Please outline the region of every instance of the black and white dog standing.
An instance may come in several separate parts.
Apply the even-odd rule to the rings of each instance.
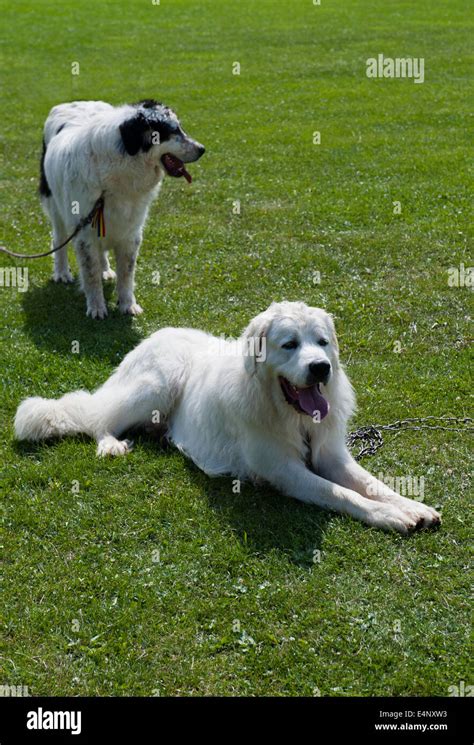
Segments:
[[[101,280],[115,277],[108,260],[108,251],[112,250],[116,258],[118,306],[123,313],[136,315],[142,312],[134,296],[134,279],[135,265],[150,204],[158,194],[165,174],[175,177],[184,176],[189,183],[192,179],[184,164],[198,160],[205,151],[204,147],[184,132],[176,115],[171,109],[153,100],[145,100],[135,104],[116,107],[102,101],[81,101],[58,105],[52,109],[45,123],[43,151],[41,162],[40,193],[43,206],[52,223],[53,247],[60,245],[71,235],[81,219],[89,215],[98,199],[103,195],[104,207],[98,221],[83,228],[73,240],[79,267],[81,284],[87,303],[87,314],[93,318],[104,318],[107,314]],[[54,254],[54,280],[67,283],[73,281],[68,264],[66,245]]]

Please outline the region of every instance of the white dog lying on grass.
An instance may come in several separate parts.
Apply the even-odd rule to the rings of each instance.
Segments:
[[[98,455],[118,455],[130,452],[130,441],[116,439],[129,429],[159,421],[166,430],[168,438],[210,476],[231,474],[241,479],[264,479],[288,496],[351,516],[373,526],[408,534],[416,529],[438,526],[441,517],[434,509],[395,493],[354,461],[346,446],[346,426],[355,404],[352,387],[340,363],[333,320],[325,311],[299,303],[273,303],[266,311],[254,318],[238,340],[224,341],[198,330],[183,328],[165,328],[153,334],[129,353],[105,384],[92,394],[84,391],[72,392],[59,399],[29,398],[22,402],[16,414],[15,429],[18,439],[36,440],[82,432],[98,440]]]

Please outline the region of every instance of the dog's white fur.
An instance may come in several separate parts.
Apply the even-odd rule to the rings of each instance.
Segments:
[[[168,153],[186,162],[196,161],[204,151],[204,147],[184,133],[174,112],[161,104],[143,106],[139,104],[114,107],[102,101],[80,101],[55,106],[51,111],[44,126],[44,151],[42,163],[42,184],[40,190],[43,207],[52,224],[52,247],[58,246],[72,234],[80,219],[87,216],[100,196],[104,194],[105,204],[104,212],[106,236],[98,238],[96,228],[87,225],[73,241],[79,267],[81,283],[87,302],[87,314],[94,318],[103,318],[107,313],[101,279],[112,279],[116,276],[109,264],[108,251],[113,250],[116,260],[118,302],[121,312],[136,315],[143,312],[134,295],[135,265],[150,204],[157,197],[166,171],[161,158]],[[73,281],[67,258],[68,245],[54,253],[54,281],[68,283]],[[167,126],[167,138],[156,137],[156,126]]]
[[[165,328],[155,333],[130,352],[105,384],[92,394],[80,390],[57,399],[28,398],[19,406],[15,421],[16,436],[20,439],[36,440],[75,433],[86,433],[98,441],[98,455],[120,455],[131,450],[131,442],[117,438],[132,427],[149,425],[159,417],[173,443],[210,476],[231,474],[241,479],[263,479],[287,495],[354,517],[370,525],[406,534],[420,527],[431,527],[440,523],[440,516],[432,508],[399,495],[377,480],[354,461],[346,446],[346,426],[355,404],[353,390],[339,361],[338,346],[332,319],[325,311],[300,303],[282,302],[271,306],[252,321],[237,342],[217,339],[202,331],[183,328]],[[280,382],[283,377],[299,388],[307,385],[309,363],[330,363],[332,373],[321,391],[330,405],[329,413],[321,421],[297,411],[286,401]],[[291,338],[297,338],[299,347],[290,350],[282,347]],[[251,340],[266,340],[265,354]]]

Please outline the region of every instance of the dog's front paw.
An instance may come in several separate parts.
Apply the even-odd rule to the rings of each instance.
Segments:
[[[73,283],[74,279],[72,274],[69,269],[59,271],[54,271],[53,280],[57,283],[61,282],[67,284]]]
[[[422,516],[415,513],[408,514],[408,512],[392,504],[382,503],[376,503],[373,508],[370,518],[370,524],[375,527],[390,531],[395,531],[404,535],[408,535],[424,527],[424,521]]]
[[[104,281],[112,280],[116,279],[116,275],[115,271],[111,268],[109,266],[109,268],[103,271],[102,273],[102,277]]]
[[[119,303],[119,308],[122,313],[127,314],[134,316],[140,315],[143,311],[142,306],[135,302],[125,304]]]
[[[133,442],[128,440],[119,441],[114,436],[105,436],[98,442],[97,453],[98,457],[115,456],[128,454],[133,448]]]
[[[107,315],[107,310],[106,306],[105,301],[101,301],[97,302],[92,302],[87,304],[87,315],[94,319],[104,319]]]
[[[441,516],[436,510],[420,502],[409,499],[404,499],[403,503],[396,505],[400,509],[412,519],[418,521],[418,527],[422,529],[431,529],[439,527],[441,523]]]

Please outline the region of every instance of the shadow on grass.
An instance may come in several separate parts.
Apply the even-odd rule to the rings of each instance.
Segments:
[[[314,506],[304,504],[281,494],[267,484],[255,485],[249,482],[241,483],[241,493],[233,493],[233,487],[236,481],[231,478],[209,478],[190,461],[186,459],[186,465],[191,477],[205,493],[209,504],[224,527],[231,527],[236,537],[249,552],[257,555],[266,554],[275,549],[285,553],[292,562],[306,568],[312,567],[317,557],[314,552],[322,549],[325,530],[331,519],[331,514]]]
[[[17,440],[14,437],[11,443],[12,450],[18,455],[23,457],[36,456],[40,456],[45,454],[50,450],[58,446],[62,439],[57,437],[38,441]],[[76,442],[92,443],[91,438],[84,434],[74,434],[70,439],[73,437]]]
[[[133,317],[121,314],[115,306],[114,283],[104,283],[104,292],[109,313],[107,318],[99,321],[86,317],[86,305],[84,295],[79,291],[77,283],[70,285],[56,284],[51,280],[41,286],[33,286],[23,295],[22,300],[25,315],[24,330],[37,347],[53,351],[60,355],[71,356],[71,345],[74,340],[79,342],[81,356],[96,357],[115,364],[143,338],[136,326]]]
[[[330,513],[313,506],[304,504],[281,494],[268,485],[255,485],[248,482],[241,483],[241,493],[233,493],[234,480],[230,477],[212,478],[203,473],[193,462],[182,456],[191,481],[205,494],[208,505],[213,510],[224,530],[231,529],[237,539],[250,553],[258,556],[275,550],[285,553],[291,562],[305,568],[310,568],[317,559],[314,552],[322,549],[325,530],[332,517]],[[152,433],[132,430],[121,436],[133,439],[137,448],[152,456],[177,451],[160,432]],[[36,455],[40,456],[44,449],[59,443],[57,438],[37,443],[15,441],[13,447],[16,453],[24,457]],[[87,436],[76,435],[75,439],[91,442]]]
[[[275,549],[285,553],[293,563],[306,568],[313,566],[317,557],[314,552],[322,549],[325,530],[332,517],[331,513],[311,505],[304,504],[282,494],[267,484],[256,485],[249,482],[242,482],[240,494],[232,492],[235,481],[232,477],[209,477],[190,460],[182,456],[190,478],[206,496],[207,503],[214,512],[224,529],[231,528],[237,539],[251,553],[255,555],[267,554]],[[130,435],[138,447],[150,453],[176,452],[174,446],[168,442],[161,432],[145,433],[141,430]]]

